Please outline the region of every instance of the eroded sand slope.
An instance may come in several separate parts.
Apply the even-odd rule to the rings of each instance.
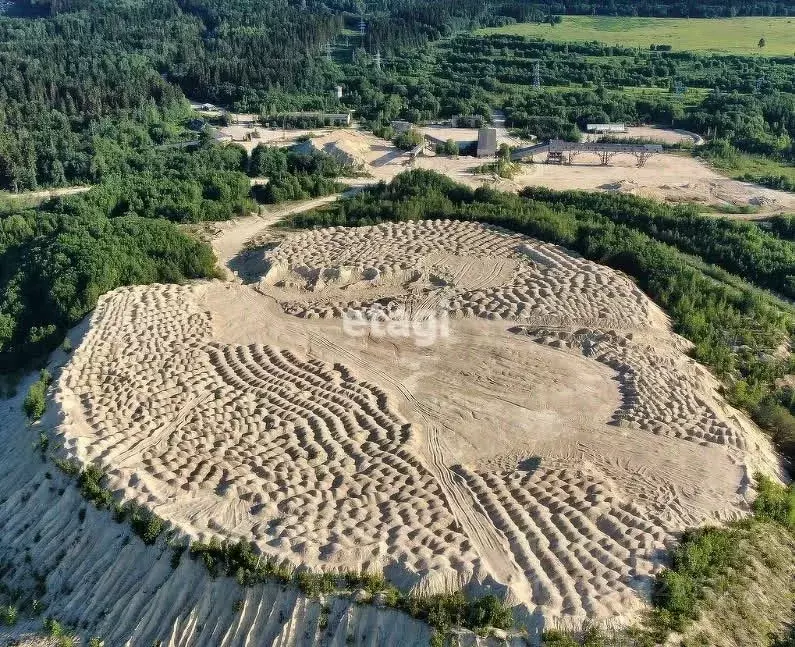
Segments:
[[[60,431],[70,454],[108,467],[112,485],[193,535],[251,538],[270,557],[319,569],[375,568],[406,589],[434,591],[466,586],[506,593],[526,623],[629,620],[642,604],[666,543],[684,527],[743,515],[749,472],[775,465],[771,450],[755,429],[719,399],[709,374],[684,355],[685,343],[671,333],[665,316],[624,276],[551,245],[474,223],[428,221],[352,229],[335,228],[292,234],[262,256],[261,277],[252,284],[222,283],[124,288],[104,296],[92,317],[90,329],[59,381]]]

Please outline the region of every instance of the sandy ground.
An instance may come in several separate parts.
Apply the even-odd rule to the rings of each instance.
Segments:
[[[233,143],[240,145],[250,153],[259,143],[273,146],[290,146],[296,144],[299,140],[308,136],[322,135],[333,131],[324,128],[314,129],[295,129],[267,128],[262,126],[235,124],[218,128],[218,134],[231,137]]]
[[[663,144],[669,144],[690,143],[694,145],[702,145],[704,141],[702,137],[694,133],[688,131],[650,126],[640,126],[636,127],[627,127],[627,132],[623,133],[613,133],[609,137],[620,139],[628,139],[639,138],[646,139]],[[597,141],[604,136],[601,135],[586,135],[586,141]]]
[[[220,126],[216,129],[219,136],[229,137],[233,143],[240,145],[249,153],[260,143],[277,146],[287,146],[295,144],[301,138],[311,135],[321,135],[332,131],[328,128],[306,129],[281,128],[272,123],[270,127],[259,125],[259,115],[251,113],[241,113],[227,112],[231,122],[229,126]],[[221,117],[224,111],[216,106],[210,106],[206,111],[203,103],[191,101],[191,107],[201,116],[212,119]]]
[[[112,485],[128,498],[143,502],[193,536],[245,537],[276,559],[321,569],[364,568],[383,571],[399,587],[434,592],[464,586],[506,593],[527,625],[630,621],[642,606],[665,545],[683,528],[738,517],[746,512],[750,472],[777,469],[771,449],[751,424],[721,401],[707,372],[682,354],[687,344],[671,333],[665,316],[626,277],[548,244],[475,224],[434,221],[352,229],[326,229],[291,234],[263,252],[246,252],[245,270],[235,282],[123,288],[102,296],[85,337],[58,381],[59,429],[67,453],[108,467]],[[253,237],[268,237],[267,223],[248,218],[215,239],[219,255],[235,267],[230,251]]]
[[[766,188],[726,178],[699,160],[685,155],[672,155],[665,154],[652,157],[642,169],[634,166],[634,159],[628,156],[616,156],[607,168],[591,162],[587,155],[579,155],[572,166],[559,166],[542,164],[524,165],[521,173],[509,181],[500,182],[500,188],[515,189],[530,185],[538,185],[560,190],[573,189],[597,190],[627,193],[669,202],[695,202],[707,205],[751,205],[759,208],[760,213],[792,212],[795,208],[795,194]]]
[[[41,422],[31,427],[23,415],[22,404],[26,391],[38,375],[34,373],[21,380],[14,397],[0,401],[0,561],[3,565],[1,583],[23,598],[18,625],[0,628],[0,644],[30,647],[54,647],[61,642],[41,636],[43,617],[56,617],[84,646],[93,635],[102,638],[107,647],[137,647],[155,645],[203,647],[243,647],[248,645],[309,646],[377,645],[382,647],[425,647],[430,642],[428,625],[377,604],[358,604],[348,597],[324,596],[309,599],[293,587],[270,583],[243,588],[231,577],[210,578],[204,565],[184,554],[175,568],[172,562],[173,552],[163,541],[148,547],[134,534],[127,523],[116,523],[108,510],[99,510],[85,501],[74,480],[67,478],[49,459],[43,461],[36,443],[40,432],[53,429],[61,413],[52,405]],[[56,350],[47,366],[54,376],[71,356]],[[75,347],[80,345],[90,324],[89,318],[68,333]],[[25,601],[38,598],[45,609],[42,615],[30,619]],[[468,634],[461,645],[497,646]],[[43,580],[45,594],[35,592]],[[49,448],[57,452],[54,441]]]
[[[406,152],[398,150],[389,142],[362,131],[348,129],[333,131],[312,140],[315,146],[332,154],[338,154],[358,165],[375,180],[389,181],[397,174],[409,168],[424,168],[437,171],[472,187],[487,185],[505,191],[517,191],[526,186],[543,186],[560,190],[577,189],[627,193],[674,203],[693,202],[708,205],[754,206],[756,218],[777,213],[795,213],[795,194],[766,188],[726,178],[701,161],[686,154],[663,154],[653,156],[643,168],[637,168],[635,158],[628,155],[617,155],[607,167],[600,166],[595,155],[580,154],[572,166],[543,165],[543,156],[534,164],[522,164],[520,173],[510,179],[474,173],[474,169],[486,162],[472,157],[450,157],[425,154],[412,161]],[[672,131],[648,128],[670,139],[689,136]]]
[[[26,191],[18,193],[6,192],[0,192],[0,198],[10,198],[40,200],[42,201],[56,197],[72,195],[82,193],[87,191],[92,187],[88,186],[73,186],[71,187],[64,187],[33,191]]]

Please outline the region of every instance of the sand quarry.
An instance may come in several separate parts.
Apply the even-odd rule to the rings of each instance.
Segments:
[[[226,226],[214,243],[224,263],[245,270],[227,281],[123,288],[103,296],[56,387],[57,427],[67,454],[108,468],[110,485],[125,498],[143,502],[191,537],[250,538],[268,557],[321,570],[367,569],[382,572],[402,590],[496,592],[515,605],[518,620],[531,628],[595,621],[619,625],[632,621],[645,604],[652,576],[663,566],[663,550],[681,529],[747,514],[751,473],[777,470],[774,454],[757,428],[721,400],[709,372],[685,356],[686,343],[672,333],[665,315],[624,276],[553,245],[478,224],[437,221],[280,233],[260,218]],[[262,247],[240,254],[241,228]]]
[[[351,129],[337,129],[317,136],[312,141],[314,146],[358,166],[370,176],[371,181],[389,181],[398,173],[411,167],[430,169],[446,175],[457,181],[473,187],[486,185],[503,191],[516,191],[528,186],[543,186],[558,190],[577,189],[626,193],[673,203],[694,203],[713,206],[753,207],[755,217],[764,217],[775,213],[795,213],[795,194],[771,189],[725,177],[701,161],[685,153],[655,155],[641,168],[637,168],[635,158],[629,155],[617,155],[607,167],[600,166],[595,155],[580,154],[573,165],[522,164],[518,173],[511,179],[500,178],[493,174],[477,174],[474,169],[491,160],[462,156],[458,157],[439,156],[429,153],[412,161],[407,153],[396,148],[389,142],[362,131]],[[667,143],[674,143],[691,139],[690,135],[678,131],[647,127],[630,129],[626,136],[648,138]],[[535,161],[543,162],[543,155]]]

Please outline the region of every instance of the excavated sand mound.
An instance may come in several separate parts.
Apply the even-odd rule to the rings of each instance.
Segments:
[[[744,515],[748,473],[773,461],[769,447],[748,422],[720,401],[709,374],[683,354],[686,344],[670,332],[665,316],[625,276],[552,245],[475,223],[424,221],[351,229],[331,228],[288,235],[278,247],[265,253],[260,280],[251,286],[218,283],[124,288],[104,296],[92,317],[90,329],[58,382],[65,451],[108,468],[111,485],[125,497],[143,502],[190,535],[252,539],[267,556],[292,564],[330,570],[363,568],[382,571],[399,586],[428,592],[467,586],[506,593],[527,625],[575,623],[584,619],[626,622],[641,608],[665,546],[682,528]]]
[[[384,288],[398,287],[393,300],[407,309],[430,311],[442,304],[452,318],[475,316],[492,319],[535,320],[544,317],[548,325],[560,325],[571,320],[595,327],[632,327],[664,320],[663,316],[633,283],[622,276],[553,245],[533,241],[524,236],[477,224],[448,221],[421,221],[356,228],[330,228],[293,235],[267,257],[268,269],[262,280],[263,286],[322,293],[324,299],[316,301],[301,293],[300,299],[285,304],[286,313],[308,318],[340,316],[372,308],[373,302],[358,302],[349,295],[359,292],[365,298],[369,292],[383,293]],[[341,297],[330,302],[331,293]]]

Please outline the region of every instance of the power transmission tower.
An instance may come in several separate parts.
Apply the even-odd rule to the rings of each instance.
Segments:
[[[325,50],[326,58],[328,62],[332,62],[331,45],[330,41],[327,41],[326,45],[325,46]]]
[[[377,70],[381,72],[381,65],[382,61],[380,51],[380,49],[378,49],[375,58],[375,65]]]
[[[533,88],[537,89],[541,87],[540,76],[540,66],[538,61],[535,61],[533,69]]]

